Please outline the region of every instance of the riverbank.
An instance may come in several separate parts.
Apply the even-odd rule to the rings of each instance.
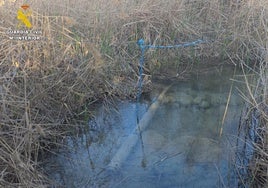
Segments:
[[[0,186],[16,186],[39,187],[50,183],[37,167],[44,154],[53,147],[61,145],[61,138],[68,133],[68,126],[74,126],[71,120],[77,118],[87,121],[91,115],[92,103],[103,101],[112,101],[114,97],[127,98],[136,98],[140,51],[136,43],[138,39],[143,38],[147,44],[165,45],[188,42],[202,39],[210,42],[194,47],[185,48],[178,50],[149,50],[146,54],[146,63],[144,69],[144,91],[150,90],[152,76],[164,73],[170,68],[175,67],[174,76],[181,75],[190,69],[192,63],[199,63],[204,59],[217,58],[223,60],[227,60],[244,68],[245,74],[255,73],[257,82],[254,86],[245,79],[248,90],[244,97],[248,104],[248,113],[244,114],[245,126],[251,127],[250,119],[252,112],[258,112],[258,129],[255,130],[260,139],[253,144],[255,153],[254,158],[249,169],[253,177],[250,181],[260,185],[267,185],[267,125],[267,106],[268,58],[267,41],[268,3],[264,0],[247,0],[237,3],[230,1],[170,1],[152,0],[138,1],[86,1],[82,0],[65,2],[57,1],[30,2],[31,13],[30,18],[34,30],[38,31],[43,40],[37,41],[19,41],[10,39],[11,32],[6,31],[16,29],[19,23],[16,16],[20,4],[7,1],[0,5],[0,15],[3,19],[0,29],[1,34],[0,47],[0,96],[1,101],[0,128],[1,169]]]

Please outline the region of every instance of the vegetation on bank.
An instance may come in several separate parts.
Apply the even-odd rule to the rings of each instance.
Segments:
[[[60,144],[61,135],[66,134],[65,127],[71,126],[71,119],[77,117],[87,118],[94,102],[119,97],[124,98],[135,97],[138,75],[138,61],[141,54],[136,43],[138,39],[143,38],[147,43],[161,45],[182,43],[202,39],[210,42],[197,47],[187,48],[175,51],[147,51],[146,58],[144,88],[149,90],[151,75],[163,74],[167,71],[165,67],[176,67],[176,73],[182,73],[181,64],[188,62],[193,62],[203,59],[216,58],[230,61],[243,67],[246,74],[257,73],[256,84],[252,85],[244,78],[249,90],[244,97],[249,105],[243,118],[245,126],[251,126],[251,114],[257,112],[258,128],[255,130],[259,140],[253,143],[255,152],[254,157],[248,169],[252,175],[250,180],[251,184],[262,186],[267,185],[268,167],[268,87],[268,2],[264,0],[245,0],[241,1],[225,0],[206,0],[202,1],[182,0],[171,0],[167,1],[157,0],[116,0],[106,1],[102,0],[52,1],[45,1],[30,1],[31,14],[30,19],[34,30],[42,31],[41,35],[45,39],[38,41],[24,41],[10,40],[8,30],[17,28],[18,21],[16,17],[17,11],[20,6],[19,2],[0,2],[0,101],[0,185],[7,187],[39,187],[49,184],[49,180],[43,175],[38,167],[40,160],[51,147]],[[169,63],[168,58],[178,60],[174,63]]]

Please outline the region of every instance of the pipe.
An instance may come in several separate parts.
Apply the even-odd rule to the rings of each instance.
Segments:
[[[137,126],[136,127],[131,134],[127,137],[125,141],[118,150],[108,165],[108,169],[114,170],[120,168],[120,167],[122,164],[127,158],[131,152],[134,147],[136,146],[137,142],[140,137],[139,134],[139,129],[141,133],[142,132],[148,127],[150,121],[153,117],[156,111],[160,106],[161,102],[162,102],[166,92],[172,85],[173,84],[171,84],[164,89],[158,97],[156,101],[152,104],[151,105],[148,110],[144,115]]]

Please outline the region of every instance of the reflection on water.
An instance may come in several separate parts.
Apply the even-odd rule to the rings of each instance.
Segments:
[[[233,169],[235,140],[242,102],[237,91],[233,90],[226,117],[223,124],[223,134],[220,138],[219,133],[231,83],[230,79],[233,73],[233,67],[228,67],[221,70],[214,66],[206,73],[193,73],[189,82],[176,82],[167,92],[155,114],[146,129],[141,133],[141,137],[127,156],[126,160],[120,162],[120,166],[114,169],[107,170],[107,167],[121,145],[128,144],[125,140],[132,134],[136,126],[136,105],[131,102],[119,102],[115,110],[105,113],[101,107],[96,122],[102,127],[100,131],[90,130],[77,138],[69,137],[67,143],[70,149],[61,150],[58,155],[50,157],[47,167],[47,172],[56,183],[68,187],[144,187],[148,188],[167,187],[232,187],[238,184]],[[139,113],[144,114],[149,106],[149,101],[139,104]],[[152,92],[152,99],[156,93]],[[97,139],[92,139],[94,134]]]

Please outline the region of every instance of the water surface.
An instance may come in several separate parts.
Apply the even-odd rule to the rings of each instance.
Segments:
[[[189,81],[173,81],[157,83],[157,89],[152,92],[149,98],[138,104],[128,101],[121,101],[116,104],[116,108],[112,108],[108,111],[102,106],[96,114],[96,118],[90,122],[88,131],[75,137],[70,135],[66,140],[69,150],[61,149],[57,155],[51,157],[46,167],[47,172],[57,185],[65,187],[134,187],[156,188],[167,187],[235,187],[238,182],[234,173],[235,149],[235,144],[239,119],[243,103],[236,88],[238,84],[234,83],[227,111],[225,109],[232,82],[229,78],[240,79],[239,75],[233,76],[234,67],[208,66],[204,67],[195,67],[196,71],[192,73]],[[160,106],[146,128],[141,134],[136,144],[127,155],[126,159],[121,161],[117,168],[111,169],[107,167],[120,147],[126,143],[127,138],[135,132],[137,117],[141,118],[162,90],[172,82],[173,86],[168,90],[161,102]],[[227,115],[223,120],[225,110]],[[223,133],[219,134],[222,127]]]

